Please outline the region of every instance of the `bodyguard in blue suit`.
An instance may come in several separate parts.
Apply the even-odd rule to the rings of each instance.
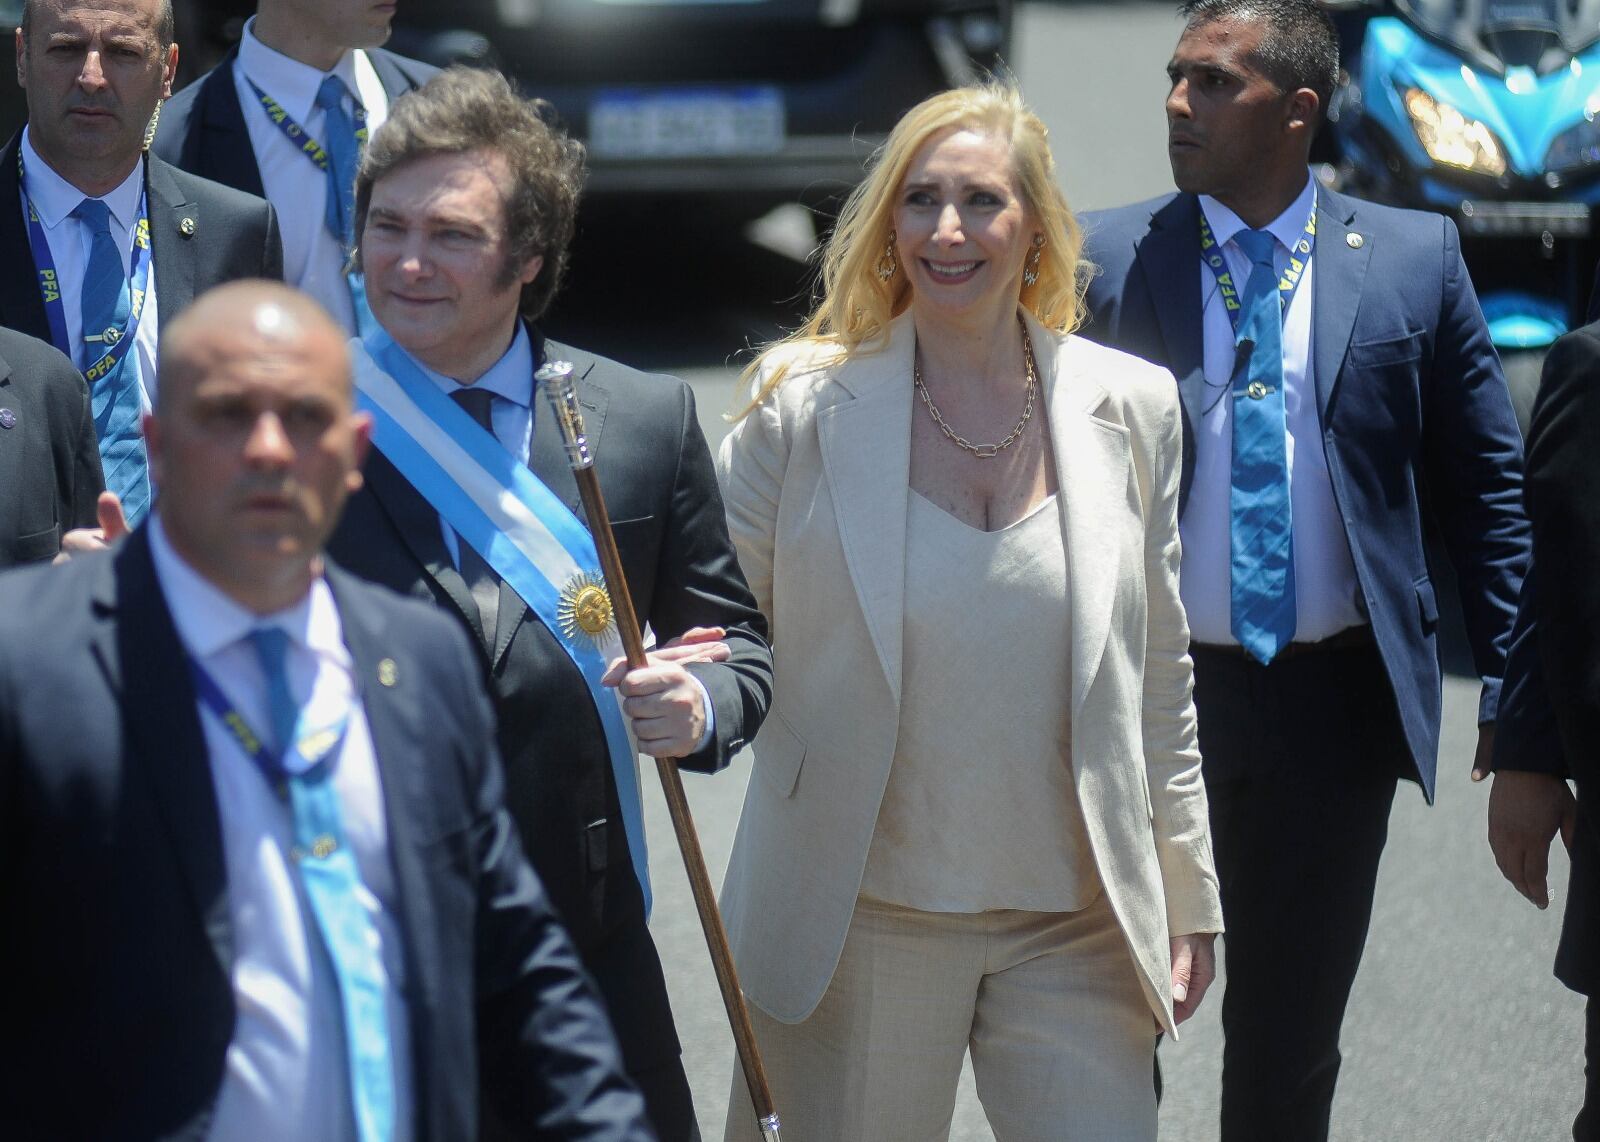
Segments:
[[[9,932],[0,951],[0,1138],[208,1141],[468,1142],[477,1137],[480,1088],[525,1139],[651,1142],[642,1099],[626,1077],[603,1009],[521,848],[506,809],[491,706],[465,635],[442,616],[323,565],[320,549],[358,475],[367,422],[353,413],[345,338],[313,303],[281,286],[245,283],[205,295],[165,333],[159,411],[144,423],[162,494],[149,520],[111,550],[0,577],[0,908]]]
[[[1424,546],[1424,517],[1436,524],[1457,573],[1475,666],[1483,681],[1477,770],[1487,766],[1505,656],[1530,541],[1520,506],[1521,448],[1509,396],[1449,219],[1372,205],[1318,187],[1307,173],[1308,150],[1338,70],[1335,33],[1314,0],[1195,0],[1183,8],[1189,20],[1169,66],[1169,151],[1179,195],[1086,217],[1087,257],[1102,269],[1089,288],[1086,336],[1165,364],[1178,380],[1184,411],[1182,592],[1191,624],[1199,730],[1227,932],[1222,1134],[1225,1141],[1326,1139],[1342,1018],[1362,951],[1397,777],[1410,777],[1433,797],[1441,705],[1437,597]]]

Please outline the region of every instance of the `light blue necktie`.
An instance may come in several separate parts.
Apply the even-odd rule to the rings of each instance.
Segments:
[[[326,205],[325,225],[340,243],[346,257],[355,245],[355,184],[361,153],[354,117],[345,109],[345,96],[350,93],[344,81],[337,75],[329,74],[323,79],[314,101],[325,113],[323,145],[329,160],[327,171],[329,183]],[[374,323],[366,298],[362,274],[350,273],[347,277],[355,313],[358,335],[364,336],[370,332]]]
[[[1282,356],[1282,308],[1275,262],[1276,238],[1264,231],[1244,230],[1234,238],[1253,266],[1242,297],[1242,315],[1235,332],[1239,344],[1252,343],[1245,361],[1232,378],[1231,585],[1231,631],[1248,653],[1266,665],[1294,638],[1296,613]]]
[[[392,1055],[388,1032],[385,978],[380,959],[379,938],[358,895],[360,873],[344,835],[330,765],[317,764],[304,772],[287,774],[295,838],[293,857],[338,983],[355,1124],[360,1142],[390,1142],[396,1114]],[[300,744],[300,711],[289,690],[286,667],[287,633],[271,626],[250,633],[265,676],[273,734],[285,761],[291,752],[283,743]]]
[[[131,345],[118,365],[92,384],[91,407],[97,434],[106,487],[120,497],[128,524],[135,527],[147,513],[151,498],[147,453],[141,431],[140,365],[137,347]],[[86,340],[86,359],[97,360],[127,332],[131,307],[130,290],[118,242],[111,232],[109,207],[99,199],[85,198],[71,213],[91,230],[92,242],[81,294],[82,337]]]

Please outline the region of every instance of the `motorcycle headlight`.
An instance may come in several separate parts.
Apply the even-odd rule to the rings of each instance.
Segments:
[[[1403,91],[1403,102],[1419,140],[1431,159],[1436,163],[1492,177],[1502,176],[1508,170],[1504,150],[1492,131],[1480,121],[1466,117],[1453,107],[1436,100],[1420,89],[1413,87]]]
[[[1600,123],[1596,123],[1592,114],[1556,137],[1545,155],[1546,170],[1564,174],[1586,170],[1600,164]]]

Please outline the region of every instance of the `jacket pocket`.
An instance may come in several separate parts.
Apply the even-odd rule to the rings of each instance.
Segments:
[[[1348,361],[1352,364],[1364,368],[1375,368],[1388,365],[1414,361],[1421,357],[1423,333],[1419,331],[1401,337],[1353,343],[1348,347]]]
[[[792,798],[795,794],[807,751],[806,743],[797,735],[779,710],[773,707],[755,742],[755,772],[786,798]]]
[[[45,530],[17,537],[9,542],[0,541],[0,553],[7,557],[2,562],[23,563],[53,558],[60,550],[61,529],[58,524]]]

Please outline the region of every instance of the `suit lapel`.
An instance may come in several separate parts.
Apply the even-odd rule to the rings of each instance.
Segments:
[[[239,49],[236,44],[224,58],[202,81],[205,85],[197,101],[200,118],[200,137],[206,141],[193,157],[196,162],[204,164],[205,176],[259,197],[265,197],[264,187],[234,80],[234,69]],[[202,169],[197,166],[187,166],[192,170]]]
[[[1192,195],[1177,195],[1152,216],[1150,230],[1138,247],[1138,258],[1151,290],[1151,300],[1167,351],[1165,362],[1177,379],[1187,419],[1192,427],[1201,423],[1206,400],[1203,367],[1203,313],[1200,282],[1198,202]]]
[[[895,700],[900,701],[901,686],[906,527],[909,486],[911,416],[914,399],[912,381],[915,335],[908,315],[891,324],[889,344],[877,352],[860,353],[839,368],[835,380],[855,397],[820,411],[817,420],[822,462],[831,492],[843,552],[865,621]]]
[[[388,458],[378,451],[373,449],[363,470],[365,484],[389,517],[414,557],[435,584],[438,592],[455,606],[476,636],[476,644],[481,647],[483,642],[480,615],[467,585],[451,560],[444,543],[439,513],[404,477]]]
[[[1071,629],[1072,713],[1076,717],[1097,673],[1110,634],[1117,590],[1123,574],[1121,559],[1123,536],[1107,522],[1119,518],[1128,495],[1129,452],[1126,431],[1097,421],[1092,415],[1106,397],[1106,388],[1094,378],[1079,374],[1071,340],[1064,343],[1029,319],[1029,327],[1044,384],[1058,489],[1058,500],[1069,566],[1069,604]]]
[[[168,165],[152,155],[147,160],[148,209],[152,243],[151,254],[155,270],[159,317],[162,322],[171,321],[194,300],[195,293],[196,265],[196,245],[203,223],[198,204],[188,200],[179,187]]]
[[[418,676],[409,660],[390,658],[392,641],[384,633],[382,618],[367,605],[352,577],[330,568],[327,578],[338,608],[344,639],[352,660],[358,699],[366,717],[382,789],[388,851],[396,877],[395,898],[406,946],[407,1008],[413,1025],[414,1067],[420,1097],[429,1081],[425,1045],[428,1041],[426,1022],[442,992],[439,983],[440,959],[433,936],[437,929],[432,882],[425,867],[415,831],[416,822],[432,819],[425,806],[432,794],[428,788],[426,767],[418,763],[418,743],[427,737],[417,719],[425,701],[418,688]],[[429,1103],[418,1096],[418,1107]]]
[[[92,604],[107,618],[94,637],[94,650],[112,690],[120,695],[129,768],[141,767],[155,794],[174,854],[223,974],[231,973],[233,947],[225,862],[208,750],[201,727],[187,661],[153,569],[146,530],[141,528],[125,541],[113,557],[103,561]]]
[[[0,274],[0,324],[50,342],[51,336],[22,210],[18,160],[21,137],[20,131],[11,140],[0,159],[0,258],[6,266],[26,267],[27,272],[11,272]]]
[[[1360,305],[1363,282],[1370,259],[1372,236],[1365,233],[1359,247],[1352,247],[1350,235],[1358,233],[1353,202],[1323,189],[1319,194],[1316,247],[1313,257],[1313,336],[1314,379],[1321,425],[1326,429],[1338,379]]]

